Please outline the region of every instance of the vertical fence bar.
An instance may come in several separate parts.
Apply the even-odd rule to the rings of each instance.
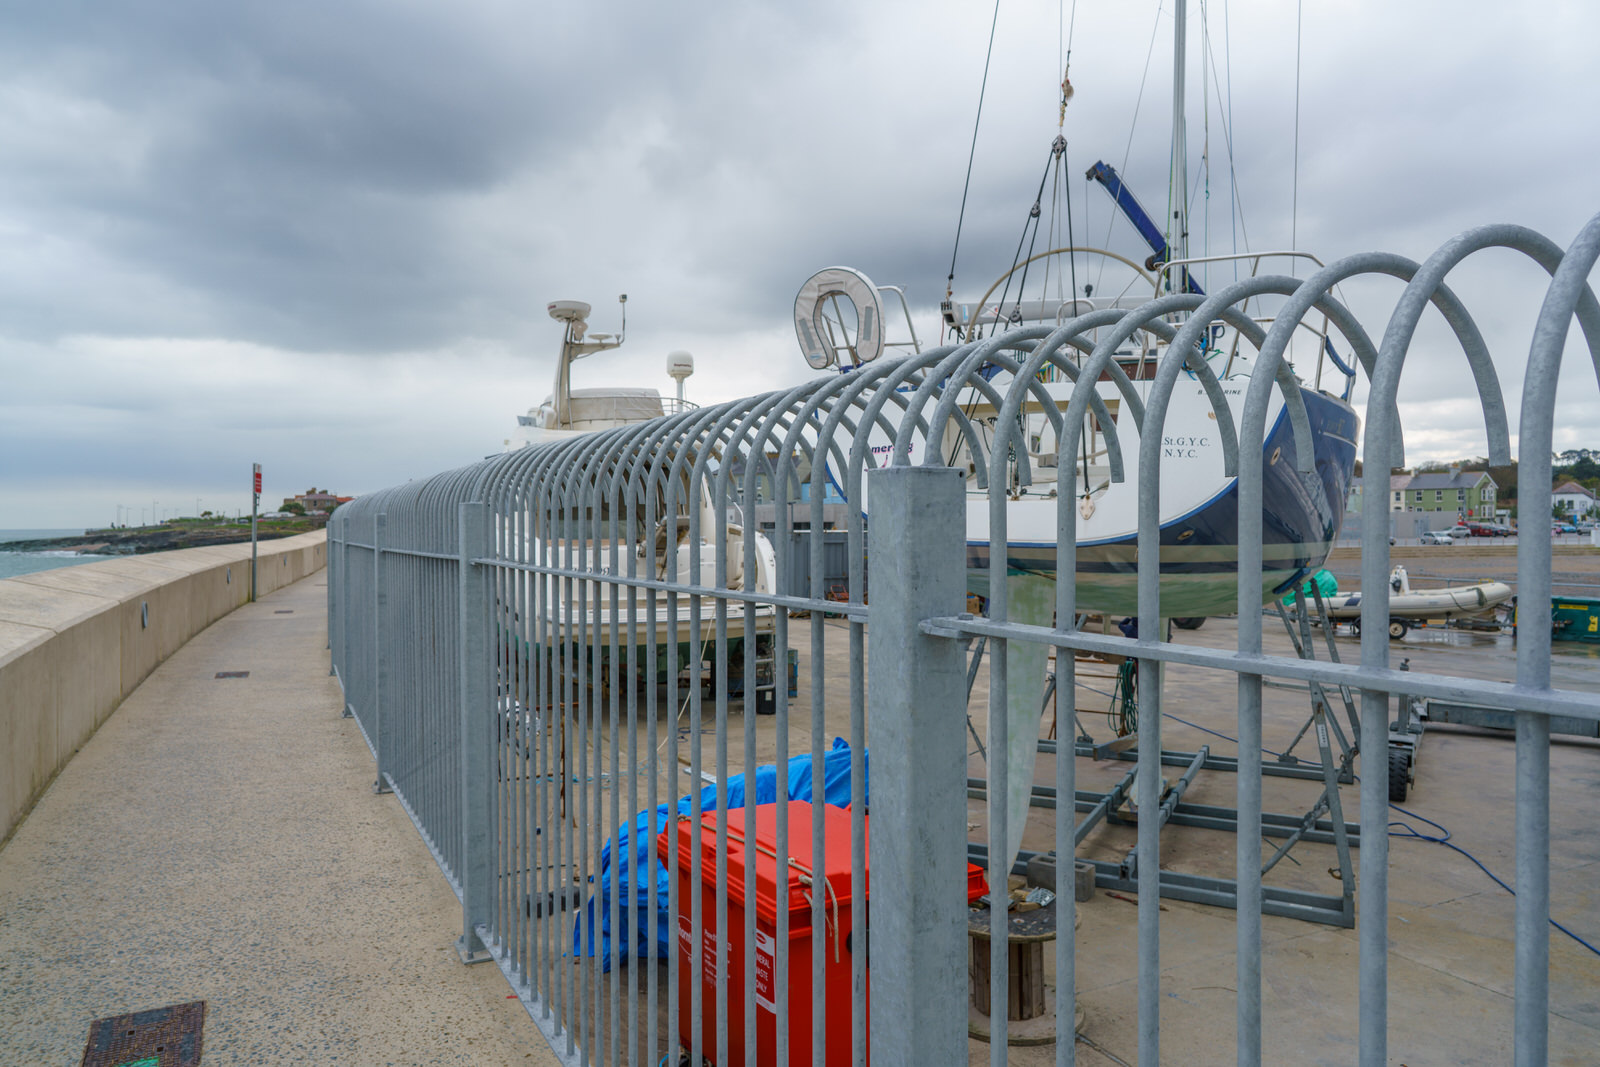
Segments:
[[[1515,716],[1516,836],[1515,990],[1515,1062],[1520,1066],[1547,1063],[1549,1020],[1549,946],[1550,720],[1545,715],[1520,711]]]
[[[1549,1019],[1550,821],[1550,719],[1543,715],[1519,710],[1515,716],[1515,885],[1514,1012],[1515,1064],[1519,1067],[1545,1064],[1548,1058]],[[1519,431],[1523,455],[1520,469],[1529,489],[1524,497],[1531,543],[1518,547],[1518,593],[1521,616],[1517,652],[1517,683],[1531,690],[1549,690],[1551,677],[1552,549],[1534,519],[1551,515],[1552,451],[1554,382],[1536,379],[1541,346],[1552,345],[1558,351],[1567,326],[1564,316],[1559,334],[1543,312],[1536,330]]]
[[[463,964],[487,961],[491,957],[478,932],[478,925],[490,922],[495,876],[491,828],[495,780],[496,705],[490,673],[489,646],[490,612],[487,565],[473,562],[490,554],[485,504],[478,502],[459,503],[459,697],[458,718],[460,735],[462,853],[460,868],[462,915],[462,933],[456,947]],[[520,724],[511,721],[506,728],[520,729]]]
[[[1263,676],[1241,672],[1236,677],[1237,711],[1237,830],[1235,837],[1236,1064],[1240,1067],[1259,1067],[1261,1060],[1262,913],[1263,904],[1261,831],[1263,802],[1262,764],[1263,714]],[[1263,551],[1263,472],[1260,460],[1260,435],[1243,432],[1241,452],[1247,446],[1252,454],[1241,460],[1238,482],[1239,518],[1237,535],[1239,548],[1237,649],[1244,655],[1260,655],[1263,648],[1262,612],[1243,608],[1259,596],[1258,577]]]
[[[332,550],[336,540],[337,529],[330,523],[326,530],[327,540],[325,544],[326,562],[325,578],[326,582],[328,611],[327,646],[329,653],[329,676],[337,676],[338,649],[336,644],[337,626],[341,613],[342,603],[338,595],[338,581],[340,561],[337,553]]]
[[[1358,1051],[1360,1067],[1385,1067],[1388,1062],[1388,866],[1389,862],[1388,811],[1389,768],[1387,763],[1389,696],[1385,691],[1361,689],[1360,753],[1362,758],[1359,808],[1361,849],[1358,892],[1359,921],[1358,940]],[[1376,523],[1367,523],[1363,531],[1361,589],[1361,667],[1370,671],[1388,669],[1388,603],[1389,551],[1384,530]],[[1364,449],[1370,469],[1380,469],[1381,458],[1393,455],[1390,421],[1381,409],[1369,421]]]
[[[384,544],[386,540],[387,515],[379,512],[374,518],[373,533],[374,584],[372,637],[374,670],[372,688],[372,741],[375,755],[376,777],[373,786],[374,793],[381,794],[392,791],[387,780],[389,768],[388,746],[389,742],[384,707],[391,657],[387,642],[393,627],[384,623],[389,606],[389,596],[385,581]]]
[[[624,826],[620,800],[622,789],[620,758],[622,660],[623,649],[619,635],[621,605],[618,585],[608,583],[608,631],[610,659],[607,682],[610,694],[607,709],[610,721],[610,808],[609,829],[613,846],[607,890],[610,909],[610,928],[614,937],[622,937],[618,876],[622,861],[620,829]],[[621,952],[613,954],[610,995],[610,1062],[613,1067],[621,1067]],[[621,575],[622,569],[618,543],[622,533],[617,520],[622,501],[613,485],[609,503],[608,549],[610,556],[608,566],[610,575]],[[627,592],[631,598],[634,591],[630,588]]]
[[[647,592],[644,623],[646,630],[646,720],[650,726],[646,758],[646,808],[650,813],[646,832],[644,869],[654,872],[657,864],[662,862],[654,814],[660,802],[660,703],[658,679],[659,630],[658,619],[661,594],[653,588]],[[661,993],[659,968],[653,965],[648,968],[646,983],[645,1046],[651,1059],[658,1049]],[[675,958],[677,953],[676,919],[661,915],[659,908],[651,908],[647,918],[645,943],[654,957],[659,940],[666,939],[670,958]],[[657,510],[655,493],[647,486],[645,494],[643,532],[648,544],[653,542]],[[675,867],[668,869],[668,886],[679,876]],[[646,566],[649,576],[656,577],[653,559]],[[665,726],[670,731],[676,728],[670,716]],[[676,975],[669,970],[668,981],[673,981]],[[665,829],[674,829],[669,819]],[[676,1050],[669,1047],[668,1054]]]
[[[811,777],[813,796],[811,838],[811,856],[814,864],[824,865],[826,853],[823,792],[826,725],[825,717],[826,687],[826,615],[814,611],[811,615],[811,670],[813,682],[811,694]],[[816,892],[811,900],[811,1046],[813,1067],[826,1067],[827,999],[817,991],[825,989],[826,939],[817,932],[827,929],[826,893]],[[812,595],[813,600],[823,600],[823,498],[819,480],[820,468],[814,464],[810,506],[811,520],[808,541]]]
[[[868,727],[874,743],[870,853],[874,894],[884,903],[873,910],[871,934],[872,973],[871,1059],[879,1067],[934,1067],[967,1063],[965,889],[966,817],[963,665],[959,643],[921,634],[920,619],[960,614],[964,601],[964,541],[962,524],[950,521],[965,512],[963,480],[955,468],[896,466],[869,473],[873,515],[869,527],[869,557],[898,563],[875,568],[869,618]]]
[[[339,546],[340,565],[338,574],[341,590],[338,632],[339,636],[336,652],[343,698],[342,717],[353,717],[351,698],[351,682],[348,676],[351,672],[349,623],[354,613],[351,598],[351,580],[349,568],[349,542],[352,534],[351,525],[348,520],[339,523],[342,534]]]

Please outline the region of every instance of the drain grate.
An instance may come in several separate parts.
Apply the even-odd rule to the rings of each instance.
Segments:
[[[249,677],[250,672],[247,670],[243,671],[220,671],[215,674],[215,679],[240,678],[245,678]]]
[[[277,609],[273,612],[276,614],[290,614],[294,613],[292,609]]]
[[[198,1067],[202,1051],[202,1033],[206,1001],[196,1001],[124,1015],[95,1020],[91,1025],[80,1067]]]

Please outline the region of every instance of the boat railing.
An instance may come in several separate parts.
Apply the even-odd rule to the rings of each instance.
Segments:
[[[885,348],[910,349],[912,354],[920,354],[921,347],[903,287],[896,285],[876,285],[876,289],[879,294],[893,293],[897,297],[907,329],[907,338],[903,340],[885,340]]]
[[[1295,275],[1294,268],[1309,263],[1318,271],[1326,265],[1313,253],[1296,250],[1272,250],[1267,251],[1218,254],[1170,260],[1157,265],[1155,292],[1159,293],[1175,284],[1174,278],[1196,275],[1195,267],[1247,265],[1246,277],[1259,277],[1263,263],[1273,260],[1286,260],[1291,262],[1290,274]],[[1331,360],[1346,379],[1341,391],[1342,396],[1348,400],[1355,375],[1353,369],[1337,355],[1330,336],[1331,320],[1325,313],[1311,322],[1302,318],[1296,325],[1296,332],[1307,332],[1315,340],[1316,363],[1312,386],[1321,390],[1325,363]],[[1231,330],[1223,376],[1227,377],[1232,371],[1239,353],[1240,336]],[[1252,315],[1257,324],[1270,328],[1276,319],[1272,316]],[[1243,303],[1241,310],[1250,315],[1252,304],[1259,306],[1262,302],[1258,297]]]

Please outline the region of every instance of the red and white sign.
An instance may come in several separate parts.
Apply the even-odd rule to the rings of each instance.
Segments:
[[[756,1000],[758,1007],[772,1013],[776,1013],[776,1006],[774,1002],[774,965],[776,940],[774,935],[762,929],[758,926],[755,933],[756,952],[755,957],[756,987]]]

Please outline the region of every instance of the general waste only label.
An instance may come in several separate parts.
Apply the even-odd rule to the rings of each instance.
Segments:
[[[756,1002],[759,1008],[776,1013],[776,1007],[774,999],[774,972],[776,940],[774,936],[758,927],[755,933],[755,960]]]

